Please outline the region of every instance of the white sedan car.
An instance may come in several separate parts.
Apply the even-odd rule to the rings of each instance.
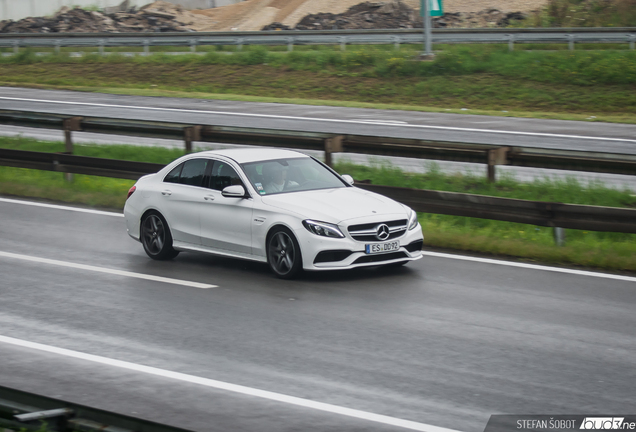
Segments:
[[[180,251],[198,251],[268,263],[272,271],[280,278],[293,278],[302,270],[329,270],[382,265],[399,265],[422,258],[423,235],[415,212],[406,206],[383,196],[354,187],[351,176],[341,176],[320,161],[296,151],[270,149],[237,149],[194,153],[179,158],[155,174],[144,176],[130,189],[124,210],[129,236],[141,242],[149,257],[159,260],[174,258]]]

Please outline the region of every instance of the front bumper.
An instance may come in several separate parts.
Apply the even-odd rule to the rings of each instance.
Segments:
[[[419,223],[416,228],[407,232],[402,236],[393,240],[399,242],[399,249],[385,253],[369,254],[365,252],[366,243],[346,237],[341,239],[318,239],[314,234],[309,237],[303,235],[301,247],[303,255],[303,269],[311,271],[349,269],[362,267],[383,265],[407,261],[414,261],[422,258],[423,235]]]

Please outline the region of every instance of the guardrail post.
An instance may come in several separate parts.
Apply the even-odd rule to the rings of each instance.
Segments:
[[[572,51],[574,50],[574,40],[575,36],[572,34],[568,34],[570,35],[567,35],[569,42],[569,50]]]
[[[100,39],[99,42],[99,51],[100,55],[104,56],[104,49],[105,41],[104,39]]]
[[[73,144],[71,135],[72,131],[81,131],[81,123],[84,117],[72,117],[63,120],[63,127],[65,135],[65,152],[68,154],[73,154]]]
[[[14,49],[14,54],[18,54],[19,52],[19,42],[20,41],[17,40],[13,41]]]
[[[636,34],[633,34],[629,36],[630,41],[629,43],[630,49],[634,50],[635,49],[636,41]]]
[[[65,154],[73,154],[73,150],[72,131],[81,131],[81,123],[83,119],[82,117],[72,117],[63,120],[63,126],[65,138]],[[66,182],[72,182],[73,178],[73,173],[65,173],[64,175]]]
[[[190,154],[192,151],[192,141],[201,141],[201,134],[202,126],[193,126],[184,128],[184,132],[185,152]]]
[[[488,159],[487,174],[489,182],[496,182],[496,174],[495,165],[505,165],[508,163],[507,158],[507,154],[510,148],[508,147],[502,147],[500,148],[488,150]]]
[[[346,37],[341,37],[339,38],[341,51],[345,51],[346,49]]]
[[[400,50],[400,46],[401,40],[399,37],[394,37],[394,46],[395,50]]]
[[[332,153],[339,152],[343,152],[343,146],[342,142],[344,137],[342,135],[338,135],[325,139],[324,143],[325,151],[325,162],[328,166],[332,167],[333,163],[332,157]]]
[[[55,50],[56,54],[59,54],[60,52],[60,48],[62,41],[58,39],[58,40],[55,41]]]
[[[197,48],[198,40],[196,39],[191,39],[190,42],[190,51],[193,53],[195,53]]]
[[[150,53],[149,49],[150,43],[150,41],[146,39],[146,40],[143,41],[144,51],[144,56],[148,56]]]
[[[553,227],[553,233],[555,244],[560,247],[561,247],[565,246],[565,242],[566,238],[565,233],[565,229],[560,227]]]
[[[508,37],[508,43],[509,51],[514,51],[514,47],[515,35],[513,34],[509,34]]]
[[[294,44],[294,38],[290,37],[291,38],[287,38],[287,48],[288,52],[294,51],[293,50]]]
[[[238,38],[236,41],[238,51],[242,51],[243,47],[243,38]]]

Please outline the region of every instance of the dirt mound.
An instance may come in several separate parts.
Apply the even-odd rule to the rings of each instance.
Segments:
[[[80,33],[103,32],[117,33],[122,32],[177,32],[210,30],[210,20],[185,10],[180,6],[163,1],[158,1],[138,9],[133,8],[127,8],[123,11],[111,13],[103,13],[75,8],[62,7],[53,17],[31,17],[16,21],[9,20],[0,22],[0,33],[60,33],[69,32]]]
[[[397,13],[404,14],[403,5],[415,11],[416,17],[409,20],[403,15],[397,19],[384,16],[373,16],[367,17],[375,22],[367,21],[363,22],[354,18],[352,23],[342,22],[338,24],[336,20],[348,20],[350,10],[360,4],[361,0],[248,0],[238,4],[194,12],[208,16],[217,21],[214,25],[215,30],[239,30],[244,31],[264,29],[274,30],[279,29],[311,29],[400,28],[421,27],[421,20],[419,16],[420,0],[401,0],[402,6],[396,8]],[[439,27],[491,27],[500,26],[529,12],[539,10],[547,4],[549,0],[444,0],[444,8],[446,13],[443,19],[436,19]],[[395,1],[369,1],[366,14],[373,13],[373,8],[378,9],[388,4],[395,4]],[[253,20],[253,16],[260,16],[261,20]],[[259,27],[253,27],[259,22],[264,23]]]
[[[109,32],[113,33],[126,32],[218,31],[239,30],[243,31],[292,29],[303,30],[403,28],[415,28],[423,26],[419,14],[420,0],[393,0],[360,2],[360,0],[247,0],[240,3],[212,9],[189,11],[178,5],[164,1],[158,1],[138,9],[126,7],[127,1],[119,7],[107,8],[104,13],[87,11],[77,8],[71,9],[64,7],[52,17],[32,17],[17,21],[0,21],[0,33],[16,33]],[[524,13],[539,9],[549,0],[445,0],[445,16],[434,19],[435,27],[499,27],[508,25],[512,20],[523,19]]]
[[[279,22],[275,22],[262,28],[262,30],[319,30],[342,29],[386,29],[409,28],[421,28],[423,23],[418,10],[410,7],[404,2],[400,0],[395,0],[387,2],[365,2],[354,6],[342,14],[325,13],[311,14],[306,16],[293,28]],[[463,12],[447,13],[442,17],[432,19],[434,27],[442,28],[475,27],[505,27],[515,20],[525,19],[525,14],[520,12],[505,13],[497,9],[491,9],[475,13],[471,12]]]
[[[401,1],[397,0],[392,2],[384,3],[377,3],[365,2],[354,6],[344,13],[336,15],[327,13],[308,15],[299,22],[295,28],[299,30],[334,29],[372,29],[377,28],[384,29],[413,27],[418,21],[421,22],[418,12],[409,7]]]

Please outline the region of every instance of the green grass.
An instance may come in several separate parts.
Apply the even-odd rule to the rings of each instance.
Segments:
[[[550,228],[481,219],[421,213],[419,217],[423,228],[426,247],[455,249],[563,265],[579,265],[598,269],[636,271],[636,235],[573,230],[566,230],[567,244],[563,247],[555,246]],[[340,172],[351,174],[356,180],[369,179],[375,184],[440,190],[524,199],[619,207],[636,208],[636,196],[633,191],[608,188],[600,183],[583,184],[574,178],[559,180],[545,178],[526,183],[516,181],[512,176],[505,176],[493,184],[487,182],[482,174],[447,175],[440,172],[435,163],[427,163],[426,174],[406,173],[392,166],[378,163],[371,166],[361,166],[343,162],[334,167]],[[79,175],[75,175],[71,183],[65,181],[63,174],[59,173],[4,167],[0,167],[0,194],[32,197],[120,210],[123,206],[127,190],[133,185],[134,181]],[[155,147],[75,145],[75,154],[116,159],[167,163],[183,154],[183,150]],[[0,138],[0,147],[36,151],[64,151],[64,143],[42,142],[25,138]]]
[[[130,180],[80,175],[74,175],[71,184],[65,180],[64,174],[54,172],[4,167],[0,167],[0,194],[34,197],[78,204],[85,204],[95,207],[118,209],[123,208],[127,191],[135,182]],[[121,146],[77,146],[73,149],[76,155],[166,164],[184,154],[182,149],[151,148],[121,145]],[[14,149],[45,152],[61,152],[65,151],[64,143],[58,142],[39,141],[20,137],[12,138],[0,137],[0,147]]]
[[[415,61],[414,54],[418,51],[389,49],[380,46],[362,47],[356,50],[338,51],[332,49],[297,51],[286,53],[275,52],[259,46],[232,55],[211,51],[204,55],[187,55],[173,56],[160,53],[150,56],[126,57],[116,55],[104,56],[89,54],[81,58],[72,59],[65,55],[37,56],[30,50],[23,50],[18,55],[0,58],[0,64],[13,65],[52,64],[90,64],[111,65],[118,64],[207,66],[211,65],[242,66],[268,65],[274,67],[284,67],[289,69],[324,73],[337,76],[344,74],[374,78],[395,77],[422,77],[461,76],[479,74],[493,74],[501,76],[554,84],[575,84],[582,86],[636,84],[636,50],[613,50],[537,52],[524,50],[509,51],[506,45],[459,45],[448,47],[437,55],[434,61],[427,62]]]

